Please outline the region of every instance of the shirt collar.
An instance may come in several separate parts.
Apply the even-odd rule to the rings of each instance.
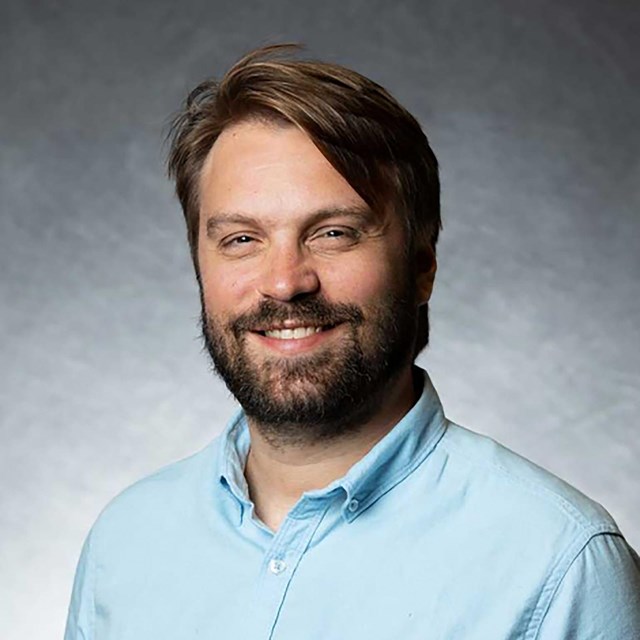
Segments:
[[[304,494],[309,500],[321,499],[331,494],[343,494],[342,515],[349,523],[394,486],[403,480],[417,468],[433,450],[445,431],[446,422],[440,401],[427,373],[416,367],[417,373],[423,375],[424,385],[422,394],[415,404],[384,438],[380,441],[342,477],[330,483],[327,487]],[[246,417],[241,410],[230,422],[222,437],[219,464],[219,481],[233,494],[243,510],[252,507],[244,474],[244,467],[250,444],[250,439]]]

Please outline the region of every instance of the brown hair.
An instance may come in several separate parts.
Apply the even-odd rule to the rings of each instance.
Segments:
[[[314,61],[282,59],[279,54],[290,53],[299,47],[292,45],[272,45],[251,52],[236,63],[219,82],[207,80],[199,85],[189,94],[182,110],[174,120],[169,134],[170,146],[168,162],[169,176],[175,180],[176,192],[184,213],[192,255],[195,264],[198,241],[198,197],[200,173],[204,160],[222,131],[231,124],[253,118],[290,122],[304,131],[333,166],[374,211],[379,211],[391,201],[405,218],[412,243],[427,244],[434,252],[440,226],[440,190],[437,161],[424,133],[415,118],[379,85],[356,72],[337,65]]]
[[[411,254],[416,247],[429,247],[434,254],[441,223],[440,217],[438,163],[426,137],[415,118],[378,84],[352,70],[333,64],[291,58],[291,54],[299,48],[295,45],[272,45],[255,50],[238,61],[219,82],[209,79],[197,86],[188,96],[182,110],[174,119],[169,134],[168,172],[176,185],[176,192],[184,212],[192,258],[198,274],[197,251],[199,211],[199,180],[204,161],[219,135],[229,125],[253,118],[289,122],[304,131],[332,165],[373,210],[379,212],[391,205],[405,220]]]

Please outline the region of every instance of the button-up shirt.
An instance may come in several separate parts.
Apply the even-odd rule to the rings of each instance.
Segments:
[[[105,509],[89,534],[81,554],[67,624],[65,640],[270,640],[534,640],[640,639],[640,561],[605,510],[562,481],[491,440],[448,422],[427,375],[423,392],[417,403],[381,441],[343,476],[324,488],[303,494],[275,533],[256,518],[243,472],[250,441],[245,415],[235,416],[224,433],[200,453],[172,465],[126,490]]]

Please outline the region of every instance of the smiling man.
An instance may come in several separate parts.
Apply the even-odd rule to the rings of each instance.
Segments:
[[[427,374],[412,363],[429,338],[427,308],[436,269],[435,250],[440,225],[437,162],[417,121],[378,85],[352,71],[335,65],[291,59],[286,48],[270,47],[242,58],[220,82],[207,81],[193,91],[173,127],[169,166],[186,219],[190,245],[201,294],[203,337],[214,366],[243,409],[207,449],[130,487],[105,509],[87,539],[79,564],[66,633],[67,640],[196,638],[308,640],[383,639],[630,639],[640,637],[640,562],[604,509],[558,479],[493,442],[447,421]]]

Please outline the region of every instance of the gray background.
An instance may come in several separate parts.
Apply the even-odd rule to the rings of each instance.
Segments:
[[[0,11],[0,212],[0,439],[0,638],[52,639],[61,637],[75,563],[86,531],[107,501],[132,481],[203,446],[220,430],[235,407],[224,388],[210,374],[197,337],[198,302],[179,210],[163,174],[163,136],[168,118],[191,87],[206,76],[221,73],[238,55],[261,43],[288,40],[305,42],[313,55],[350,65],[388,87],[423,122],[442,163],[445,228],[439,251],[440,269],[432,305],[432,347],[419,361],[429,369],[451,418],[497,439],[571,482],[608,507],[633,545],[640,548],[639,393],[640,239],[638,137],[640,7],[632,2],[499,0],[467,1],[254,1],[34,2],[3,2]]]

